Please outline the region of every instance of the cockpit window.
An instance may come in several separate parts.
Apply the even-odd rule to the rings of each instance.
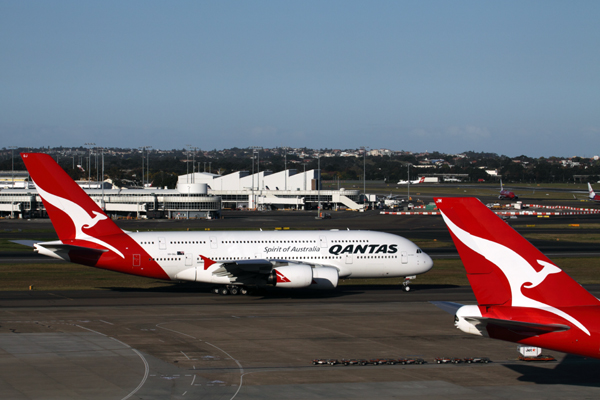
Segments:
[[[416,253],[417,251],[417,255],[418,254],[422,253],[422,250],[421,249],[417,249]]]

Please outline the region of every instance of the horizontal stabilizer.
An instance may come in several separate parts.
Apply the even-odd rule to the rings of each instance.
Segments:
[[[463,306],[463,304],[451,302],[441,301],[431,301],[430,303],[436,306],[446,312],[450,314],[455,315],[457,310]]]
[[[38,252],[40,254],[64,260],[92,266],[96,265],[96,263],[101,256],[109,250],[105,249],[101,249],[65,244],[59,241],[55,241],[49,242],[36,243],[34,247]]]
[[[536,323],[510,320],[490,318],[480,317],[464,317],[464,319],[474,325],[480,330],[485,330],[487,327],[488,333],[490,329],[498,328],[507,329],[515,333],[526,336],[535,336],[547,333],[556,332],[563,332],[569,330],[570,326],[559,324],[540,324]]]
[[[11,240],[10,242],[21,245],[29,247],[34,247],[34,244],[39,243],[38,241],[30,240]]]

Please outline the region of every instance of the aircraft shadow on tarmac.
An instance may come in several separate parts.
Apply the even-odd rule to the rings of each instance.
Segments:
[[[568,355],[552,369],[548,368],[547,364],[543,365],[527,364],[517,364],[505,365],[505,367],[523,375],[517,379],[520,381],[546,385],[554,384],[584,386],[595,387],[600,387],[600,382],[597,377],[600,370],[600,360],[573,355]]]
[[[380,293],[387,292],[400,295],[410,296],[410,293],[405,293],[400,285],[343,285],[331,290],[289,289],[270,288],[266,289],[258,289],[250,293],[250,297],[258,297],[267,299],[280,298],[290,299],[331,298],[336,298],[363,294],[366,292],[371,292]],[[108,287],[99,287],[101,289],[124,293],[171,294],[205,294],[209,293],[212,285],[196,283],[180,283],[171,285],[152,288]],[[413,285],[410,292],[419,292],[444,289],[455,289],[461,287],[456,285]]]

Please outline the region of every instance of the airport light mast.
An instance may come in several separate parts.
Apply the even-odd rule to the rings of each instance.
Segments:
[[[410,202],[410,163],[408,163],[407,166],[408,167],[407,186],[408,191],[407,198],[407,202]]]
[[[320,219],[321,215],[321,206],[320,195],[321,179],[320,160],[320,152],[317,152],[318,164],[318,178],[317,182],[318,196],[318,216]]]
[[[16,150],[17,146],[9,146],[10,150],[11,148],[12,167],[12,175],[11,173],[12,179],[12,189],[14,189],[14,150],[15,148]]]
[[[89,142],[84,144],[89,147],[88,166],[88,189],[92,188],[91,187],[91,152],[92,146],[94,146],[97,144],[95,143],[94,143]]]
[[[259,175],[260,171],[259,160],[259,151],[263,148],[259,146],[251,146],[248,148],[252,150],[252,188],[251,192],[252,200],[254,207],[256,210],[256,206],[254,192],[254,162],[255,156],[256,154],[257,162],[257,189],[260,189],[260,184]]]
[[[361,148],[363,151],[363,188],[364,200],[365,204],[367,202],[366,193],[366,152],[369,147],[362,146]]]

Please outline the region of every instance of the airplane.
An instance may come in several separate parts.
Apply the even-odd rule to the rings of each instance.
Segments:
[[[589,200],[597,202],[600,202],[600,195],[595,194],[594,190],[592,188],[590,183],[588,182]]]
[[[423,176],[416,180],[411,180],[409,181],[405,180],[401,180],[396,184],[409,184],[407,183],[413,184],[417,184],[422,183],[425,181],[425,177]]]
[[[510,199],[510,200],[514,199],[514,200],[518,199],[518,195],[517,197],[514,192],[507,190],[505,190],[503,189],[502,180],[500,180],[501,185],[501,189],[500,193],[498,197],[500,199]]]
[[[390,195],[386,196],[382,198],[381,199],[380,203],[387,207],[391,207],[392,208],[400,206],[401,204],[405,202],[405,200],[402,196],[398,195],[393,195],[391,192]]]
[[[461,258],[478,305],[465,305],[447,302],[434,302],[438,307],[455,314],[455,326],[463,332],[517,343],[596,358],[600,358],[600,301],[554,264],[535,247],[475,198],[434,198],[435,202],[441,213]]]
[[[384,232],[339,230],[323,231],[291,231],[129,232],[121,230],[105,213],[67,174],[49,155],[37,153],[22,153],[21,155],[59,238],[57,241],[30,243],[38,253],[74,263],[135,275],[175,281],[192,281],[213,284],[212,292],[220,294],[248,294],[250,289],[260,287],[334,289],[341,278],[405,277],[404,290],[409,291],[409,280],[433,268],[432,259],[412,242],[402,237]]]

